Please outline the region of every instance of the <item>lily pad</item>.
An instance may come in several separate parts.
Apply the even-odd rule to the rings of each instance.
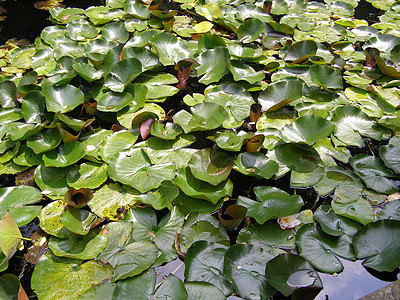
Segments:
[[[381,272],[386,271],[391,272],[400,266],[400,246],[398,238],[400,231],[400,222],[395,220],[379,220],[365,226],[357,232],[353,239],[354,248],[357,258],[364,259],[363,264],[365,267],[369,267]]]
[[[33,187],[27,186],[16,186],[10,187],[0,188],[0,217],[3,218],[6,213],[10,212],[15,222],[19,227],[29,223],[31,221],[38,215],[41,209],[41,206],[35,205],[28,206],[28,204],[33,204],[41,200],[42,196],[39,190]]]
[[[330,273],[340,272],[343,270],[343,266],[339,259],[333,254],[352,260],[356,258],[353,251],[351,238],[345,235],[334,237],[323,232],[317,225],[311,224],[304,224],[298,231],[296,235],[296,243],[298,247],[299,255],[305,259],[318,269],[325,272]]]
[[[229,72],[228,66],[228,62],[229,54],[227,48],[220,46],[218,46],[212,49],[209,49],[202,53],[197,59],[200,65],[196,68],[198,75],[205,75],[198,81],[204,84],[209,84],[214,82],[218,82],[221,78]]]
[[[310,67],[310,73],[312,82],[320,86],[329,91],[334,91],[340,89],[343,87],[341,74],[339,70],[325,65],[315,64]]]
[[[381,210],[379,214],[379,218],[383,220],[383,219],[387,219],[396,220],[400,221],[400,199],[396,200],[386,203],[382,210]]]
[[[67,176],[67,184],[71,187],[77,189],[83,188],[92,189],[98,188],[100,186],[106,181],[108,177],[107,168],[107,164],[99,164],[91,162],[86,162],[72,168],[69,172]]]
[[[260,299],[265,299],[271,297],[275,290],[268,282],[265,272],[266,263],[275,256],[261,247],[248,244],[237,244],[230,247],[227,251],[224,257],[224,274],[227,279],[231,281],[236,292],[242,297],[246,299],[250,299],[256,297]]]
[[[188,296],[187,300],[194,300],[208,298],[215,300],[225,300],[226,298],[224,294],[217,287],[212,284],[204,282],[186,282],[184,283]]]
[[[101,149],[99,153],[105,162],[109,162],[111,158],[122,151],[127,150],[133,146],[137,139],[139,135],[137,131],[129,130],[131,131],[125,130],[121,130],[110,135],[105,138],[102,142]]]
[[[216,151],[209,148],[205,148],[195,153],[191,158],[188,163],[188,167],[189,167],[193,176],[200,180],[205,181],[215,186],[219,184],[223,181],[227,179],[233,166],[233,158],[227,154],[221,151]]]
[[[14,255],[21,243],[23,238],[21,233],[10,212],[8,212],[0,219],[0,248],[5,257],[10,258]]]
[[[387,169],[383,162],[379,157],[371,156],[364,154],[359,154],[352,157],[349,161],[357,175],[361,178],[368,187],[374,190],[379,193],[391,194],[399,190],[398,188],[390,178],[396,176]]]
[[[89,260],[91,261],[84,261],[76,259],[58,257],[51,254],[47,254],[41,258],[35,267],[35,271],[33,272],[31,284],[33,289],[38,296],[39,297],[45,299],[54,299],[58,298],[71,299],[76,299],[93,285],[99,284],[105,280],[109,280],[112,276],[112,267],[99,261]]]
[[[318,153],[315,149],[308,145],[299,143],[285,143],[283,144],[278,144],[275,148],[275,154],[277,158],[291,169],[297,172],[302,173],[309,173],[315,170],[318,166],[320,162],[320,157]]]
[[[56,149],[58,150],[52,150],[48,152],[44,153],[42,158],[46,167],[67,167],[77,162],[85,156],[85,149],[84,145],[79,142],[74,141],[63,144]]]
[[[372,208],[370,203],[365,199],[360,197],[357,201],[354,201],[350,203],[341,203],[336,201],[332,201],[331,205],[333,210],[335,214],[349,218],[359,222],[364,225],[368,224],[374,220],[374,212]]]
[[[379,148],[379,155],[381,159],[382,159],[386,166],[390,168],[398,174],[400,173],[400,169],[399,158],[400,153],[398,147],[397,147],[393,145],[384,145]]]
[[[84,102],[84,95],[82,91],[75,87],[69,84],[57,86],[50,84],[45,84],[42,88],[42,93],[46,100],[46,107],[48,111],[65,113],[70,111]]]
[[[169,207],[171,202],[179,195],[179,189],[170,181],[165,180],[161,184],[157,190],[148,192],[137,197],[137,200],[143,203],[151,205],[154,209],[159,210]]]
[[[334,212],[330,205],[322,205],[316,210],[314,214],[314,218],[320,225],[323,231],[330,235],[337,236],[345,234],[349,236],[354,236],[357,232],[362,226],[361,224],[350,219],[336,214]]]
[[[187,47],[185,41],[178,38],[171,33],[165,32],[156,33],[151,39],[150,42],[158,53],[160,62],[165,66],[174,64],[178,62],[183,59],[190,58],[190,52]]]
[[[236,170],[245,175],[268,179],[277,173],[279,166],[276,162],[272,160],[267,158],[266,156],[261,153],[257,152],[245,152],[238,155],[235,160],[235,170]]]
[[[261,20],[254,18],[255,19],[251,18],[246,20],[242,23],[238,29],[238,36],[239,40],[243,43],[249,43],[254,41],[259,38],[260,34],[264,32],[265,30],[265,24]]]
[[[141,63],[138,59],[132,57],[132,58],[125,59],[118,62],[111,68],[111,73],[106,77],[104,85],[114,92],[122,93],[129,83],[142,72],[142,68]]]
[[[245,207],[248,209],[247,216],[253,217],[257,222],[258,224],[262,224],[269,220],[296,214],[304,204],[302,198],[297,195],[290,195],[283,191],[275,187],[265,186],[258,186],[253,189],[256,196],[259,201],[253,200],[249,198],[241,196],[238,197],[237,204]]]
[[[80,259],[85,260],[93,259],[97,257],[104,249],[107,245],[108,241],[107,231],[103,229],[100,228],[93,230],[88,234],[84,236],[78,235],[71,235],[66,239],[62,239],[55,237],[50,237],[48,246],[52,251],[56,255],[60,257],[67,257]]]
[[[301,295],[301,289],[310,287],[315,289],[315,295],[318,294],[322,286],[321,280],[314,268],[305,260],[298,255],[288,254],[282,254],[266,263],[267,265],[265,273],[270,284],[286,296],[291,294],[296,295],[296,289]]]
[[[87,235],[91,229],[92,223],[94,223],[97,217],[90,212],[83,209],[80,209],[69,206],[60,217],[61,222],[67,229],[76,234],[83,235]]]
[[[217,287],[227,296],[231,294],[233,290],[231,285],[222,273],[224,261],[224,256],[227,250],[227,247],[216,243],[205,241],[197,241],[191,245],[191,246],[188,250],[185,262],[185,279],[188,281],[199,281],[211,283]]]

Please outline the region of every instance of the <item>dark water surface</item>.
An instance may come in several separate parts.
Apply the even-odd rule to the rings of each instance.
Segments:
[[[336,276],[328,274],[320,273],[324,288],[315,299],[320,300],[348,300],[357,299],[388,285],[393,281],[400,279],[400,275],[395,273],[389,274],[371,274],[362,266],[360,261],[354,262],[342,260],[344,267],[344,271]],[[43,28],[52,24],[48,19],[49,15],[48,11],[35,9],[34,3],[38,1],[26,0],[8,0],[0,2],[0,4],[7,12],[2,15],[7,16],[6,20],[0,23],[0,45],[4,45],[7,40],[12,38],[23,39],[27,39],[32,43],[38,35],[39,36]],[[361,0],[355,14],[355,18],[367,20],[372,23],[377,21],[378,17],[381,12],[365,1]],[[183,274],[184,266],[181,261],[176,260],[169,263],[165,266],[157,270],[160,275],[167,275],[172,272],[183,280]],[[66,0],[62,3],[68,7],[77,7],[84,8],[95,5],[104,5],[104,0]],[[240,299],[235,296],[228,299]],[[161,276],[158,276],[158,281],[161,281]]]

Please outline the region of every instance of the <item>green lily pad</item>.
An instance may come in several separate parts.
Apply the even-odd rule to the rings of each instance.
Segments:
[[[0,219],[0,248],[2,252],[8,259],[12,257],[21,243],[23,238],[21,233],[10,212],[8,212]]]
[[[158,222],[155,211],[149,207],[144,209],[140,208],[132,208],[126,217],[125,220],[133,222],[133,230],[131,235],[131,239],[137,241],[150,238],[162,253],[158,256],[155,265],[159,265],[165,262],[171,261],[177,257],[177,254],[174,243],[176,234],[185,216],[175,207]]]
[[[227,154],[221,151],[213,150],[209,148],[204,148],[195,153],[191,158],[188,163],[188,167],[189,167],[193,176],[200,180],[205,181],[215,186],[219,184],[223,181],[227,179],[233,166],[233,158]]]
[[[262,106],[262,111],[275,111],[283,107],[287,104],[301,97],[303,85],[301,81],[294,79],[289,80],[281,81],[272,84],[267,87],[260,95],[258,101]]]
[[[364,259],[363,264],[365,267],[369,267],[381,272],[386,271],[391,272],[400,266],[400,246],[398,238],[400,231],[400,222],[395,220],[379,220],[365,226],[357,232],[353,239],[354,248],[357,258]]]
[[[248,64],[236,61],[231,61],[229,65],[229,69],[232,74],[235,81],[245,80],[246,81],[251,84],[255,84],[265,79],[265,75],[263,71],[256,71]]]
[[[345,235],[334,237],[323,232],[317,225],[311,224],[305,224],[297,231],[296,238],[296,243],[298,247],[299,255],[305,259],[316,268],[322,271],[329,273],[341,272],[343,270],[343,266],[339,259],[334,254],[347,259],[354,260],[356,258],[353,251],[351,238]]]
[[[191,54],[184,40],[181,40],[171,33],[165,32],[160,32],[153,35],[150,42],[155,49],[159,57],[159,61],[165,66],[169,65],[173,65],[183,59],[190,58]]]
[[[66,239],[62,239],[55,237],[50,237],[48,246],[54,254],[60,257],[67,257],[80,259],[85,260],[94,259],[103,251],[106,246],[108,242],[108,237],[105,231],[100,228],[93,230],[85,236],[77,235],[73,235]]]
[[[110,91],[112,92],[107,92],[101,95],[102,96],[97,99],[97,108],[99,111],[110,112],[117,112],[121,110],[125,107],[129,105],[134,99],[131,93],[127,92],[114,92]]]
[[[400,153],[397,146],[391,145],[384,145],[379,148],[379,155],[380,157],[383,161],[385,165],[393,170],[398,174],[400,173],[400,169],[399,158]]]
[[[202,53],[197,59],[200,65],[196,68],[198,75],[205,75],[198,81],[204,84],[209,84],[214,82],[218,82],[221,78],[229,72],[228,66],[228,62],[229,54],[227,48],[220,46],[218,46],[212,49],[209,49]]]
[[[267,262],[267,264],[265,272],[269,283],[287,297],[292,294],[294,298],[296,294],[296,289],[300,295],[301,293],[301,289],[310,287],[315,289],[315,295],[318,294],[323,285],[318,274],[310,264],[300,256],[286,253],[287,254],[282,254]]]
[[[0,278],[0,296],[2,299],[13,300],[17,300],[18,298],[21,283],[16,275],[7,273],[9,274],[3,274]]]
[[[137,197],[137,200],[141,202],[152,206],[154,209],[159,210],[163,209],[170,205],[170,204],[179,194],[179,189],[170,181],[163,181],[160,186],[157,190],[148,192]]]
[[[167,164],[151,165],[147,156],[143,150],[139,148],[134,148],[128,151],[121,152],[109,160],[108,169],[108,173],[112,179],[131,186],[143,193],[160,186],[162,181],[167,180],[172,180],[175,176],[175,165],[170,163]]]
[[[314,83],[320,86],[329,91],[334,91],[340,89],[342,89],[343,86],[342,81],[341,74],[339,70],[325,65],[315,64],[317,65],[312,65],[310,68],[310,73],[313,84]]]
[[[181,280],[179,278],[172,274],[171,273],[157,289],[154,293],[154,297],[157,299],[162,298],[167,298],[179,300],[184,300],[188,299],[187,290],[186,292],[185,286]]]
[[[85,149],[84,145],[77,141],[73,141],[60,145],[57,150],[52,150],[48,152],[45,152],[42,158],[46,167],[67,167],[77,162],[85,156]]]
[[[370,203],[365,199],[360,197],[357,201],[354,201],[350,203],[341,203],[336,201],[332,201],[331,205],[333,210],[335,214],[349,218],[354,220],[364,225],[369,223],[373,221],[375,217],[374,216],[374,212],[372,208]]]
[[[207,214],[208,213],[212,213],[218,210],[218,208],[222,205],[223,199],[222,197],[216,204],[214,204],[206,200],[195,198],[188,196],[181,191],[180,192],[178,196],[175,200],[174,200],[172,204],[178,208],[182,212],[186,214],[188,214],[191,212],[195,212]]]
[[[325,168],[325,172],[324,176],[314,187],[318,194],[322,196],[326,196],[335,190],[335,201],[342,203],[350,203],[358,200],[361,195],[363,190],[363,186],[360,180],[353,172],[343,169],[339,167],[329,167]]]
[[[139,60],[141,63],[143,71],[146,71],[152,69],[157,66],[161,64],[160,63],[156,54],[145,48],[137,47],[124,47],[123,58],[129,58],[133,57]],[[127,26],[126,23],[125,26]]]
[[[109,280],[112,276],[112,267],[99,261],[89,260],[91,261],[84,261],[76,259],[58,257],[51,254],[47,254],[41,258],[35,267],[31,280],[32,288],[39,297],[45,299],[55,299],[59,298],[68,299],[76,299],[93,285],[99,284],[105,280]]]
[[[262,225],[256,223],[252,224],[248,227],[241,229],[237,238],[237,243],[243,243],[255,245],[259,246],[269,251],[275,256],[281,253],[285,253],[280,248],[295,248],[294,235],[292,231],[288,230],[282,230],[279,225],[267,222]]]
[[[96,221],[96,216],[93,214],[83,209],[74,208],[69,206],[60,217],[61,222],[67,229],[76,234],[83,235],[87,235],[91,228],[92,223]]]
[[[27,186],[16,186],[10,187],[0,188],[0,217],[2,218],[8,212],[10,212],[14,220],[19,227],[29,223],[38,215],[41,209],[41,206],[34,205],[28,206],[28,205],[41,201],[42,196],[39,190],[33,187]]]
[[[107,136],[103,141],[101,147],[100,154],[102,158],[105,162],[109,162],[111,158],[122,151],[130,149],[136,141],[139,135],[137,131],[132,131],[122,130]]]
[[[72,66],[75,71],[84,79],[89,82],[91,82],[99,79],[102,78],[103,74],[103,70],[99,70],[92,66],[88,64],[84,63],[77,63]]]
[[[188,281],[198,281],[211,283],[220,289],[224,294],[226,296],[232,294],[232,286],[222,273],[224,261],[224,256],[227,250],[227,247],[216,243],[205,241],[197,241],[191,245],[187,252],[187,255],[185,259],[185,279]]]
[[[58,130],[53,128],[46,130],[39,133],[35,135],[30,137],[27,141],[27,146],[33,150],[36,154],[43,153],[51,150],[57,147],[61,142],[62,138]]]
[[[8,133],[13,141],[21,140],[25,140],[41,131],[43,129],[44,125],[45,124],[32,124],[20,122],[14,122],[6,125],[8,132]]]
[[[67,184],[71,187],[77,189],[83,188],[92,189],[98,188],[100,186],[106,181],[108,177],[107,168],[107,164],[99,164],[91,162],[86,162],[72,168],[69,172],[67,176]]]
[[[245,152],[240,154],[236,157],[235,162],[236,170],[245,175],[261,178],[269,179],[277,173],[279,167],[277,163],[272,160],[267,158],[264,154],[257,152]]]
[[[11,108],[16,107],[17,99],[17,88],[14,82],[10,81],[4,81],[0,83],[0,106],[3,108]]]
[[[275,290],[268,282],[265,273],[265,264],[275,256],[261,247],[248,244],[237,244],[230,247],[227,251],[224,257],[224,274],[227,279],[231,281],[236,292],[242,297],[246,299],[257,297],[260,299],[265,299],[271,297]]]
[[[329,136],[333,131],[335,127],[333,123],[317,115],[307,115],[297,118],[290,126],[286,125],[281,132],[282,138],[285,142],[304,142],[308,144],[308,145],[312,145],[319,140],[323,139]]]
[[[138,3],[133,2],[129,2],[124,6],[124,10],[128,13],[137,18],[142,19],[149,19],[151,16],[149,9],[145,5]]]
[[[291,169],[300,173],[309,173],[315,170],[318,166],[320,162],[320,157],[318,153],[315,149],[308,145],[299,143],[286,143],[282,144],[278,144],[275,148],[275,154],[278,160],[282,162],[287,165]]]
[[[364,147],[364,142],[360,134],[377,140],[381,140],[383,135],[382,130],[372,121],[370,119],[359,107],[351,106],[346,105],[346,106],[337,107],[331,120],[336,126],[334,133],[335,137],[337,138],[346,145],[352,145],[360,147]]]
[[[361,224],[350,219],[336,214],[334,212],[330,205],[322,205],[316,210],[314,214],[314,218],[320,225],[323,231],[330,235],[337,236],[345,234],[349,236],[354,236],[357,232],[362,227]]]
[[[200,214],[195,212],[189,214],[186,218],[180,230],[179,236],[177,240],[177,244],[181,253],[186,253],[191,245],[195,242],[201,240],[205,240],[209,242],[213,242],[221,244],[229,247],[229,238],[227,233],[223,226],[219,223],[217,219],[207,214]]]
[[[379,157],[371,156],[364,154],[359,154],[352,157],[349,161],[351,165],[356,173],[364,182],[366,186],[374,190],[379,193],[390,194],[398,191],[398,187],[394,183],[393,181],[388,178],[396,176],[387,169],[383,162]]]
[[[400,200],[395,200],[388,203],[386,203],[382,210],[381,210],[379,214],[379,218],[382,220],[384,219],[399,220],[400,222]]]
[[[315,41],[309,40],[305,40],[307,41],[302,41],[295,43],[290,46],[285,54],[284,60],[292,62],[294,64],[299,63],[310,57],[315,55],[317,52],[317,45]]]
[[[217,287],[212,284],[204,282],[186,282],[184,283],[188,296],[187,300],[193,300],[209,298],[215,300],[225,300],[226,298],[224,294]]]
[[[193,176],[189,168],[180,168],[177,172],[174,182],[185,194],[191,197],[202,199],[209,201],[215,204],[223,197],[232,195],[233,184],[229,179],[222,182],[215,186],[208,183],[204,181],[198,179]]]
[[[210,102],[205,102],[194,105],[191,110],[193,114],[191,114],[184,110],[180,111],[173,116],[173,121],[182,127],[185,133],[188,133],[194,131],[205,131],[217,128],[227,119],[230,118],[224,107],[218,104]]]
[[[75,87],[69,84],[57,86],[50,84],[45,84],[42,88],[42,93],[46,100],[46,107],[48,111],[65,113],[70,111],[84,102],[84,95],[82,91]]]
[[[60,201],[54,201],[50,203],[42,209],[39,215],[40,226],[45,232],[61,239],[65,239],[72,235],[72,234],[62,223],[60,219],[61,215],[64,213],[65,205],[64,201],[58,200]]]
[[[129,83],[142,72],[142,67],[140,61],[137,59],[132,57],[132,58],[125,59],[118,62],[111,68],[111,73],[106,77],[104,85],[108,88],[114,92],[122,93]]]
[[[183,132],[182,128],[179,126],[173,123],[169,122],[165,124],[162,123],[158,121],[159,122],[154,122],[151,127],[151,135],[152,135],[161,139],[170,140],[174,140],[177,136]]]
[[[304,204],[302,198],[297,195],[290,195],[283,191],[277,188],[268,186],[257,186],[253,190],[259,202],[246,197],[240,196],[238,197],[237,204],[246,207],[248,210],[246,215],[252,217],[260,224],[262,224],[269,220],[296,214]]]
[[[126,42],[129,38],[129,34],[126,29],[123,22],[110,22],[102,27],[102,34],[105,39],[109,41],[121,43],[126,43]]]
[[[136,276],[128,278],[118,281],[113,292],[112,296],[118,298],[128,298],[134,295],[140,299],[144,299],[153,293],[155,288],[156,274],[154,267],[147,270]],[[92,297],[88,299],[93,299]]]
[[[261,33],[265,32],[265,23],[260,20],[255,18],[253,18],[245,20],[238,29],[238,32],[237,32],[239,40],[243,43],[249,43],[254,41],[258,39]]]
[[[235,132],[237,131],[228,130],[224,130],[226,131],[218,132],[214,135],[209,137],[208,138],[214,141],[215,141],[218,146],[219,147],[224,150],[229,151],[239,152],[241,148],[244,144],[246,140],[252,137],[252,133],[243,131]]]
[[[250,108],[254,101],[250,94],[242,87],[236,84],[223,84],[214,88],[207,93],[205,98],[205,102],[212,102],[220,105],[233,115],[236,121],[241,122],[250,115]]]

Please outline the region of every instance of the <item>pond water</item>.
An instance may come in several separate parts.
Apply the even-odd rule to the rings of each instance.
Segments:
[[[352,262],[345,260],[341,260],[344,266],[344,271],[336,276],[328,274],[320,273],[324,288],[315,299],[319,300],[323,300],[327,299],[332,300],[357,299],[381,288],[400,278],[400,274],[373,274],[368,272],[362,265],[360,261]],[[34,9],[34,1],[9,0],[1,3],[1,5],[7,12],[2,14],[7,16],[6,20],[0,23],[0,45],[4,44],[9,38],[27,39],[32,42],[40,33],[43,28],[51,24],[48,18],[49,15],[47,11]],[[178,259],[158,268],[157,284],[161,282],[164,275],[173,273],[182,279],[184,271],[184,264]],[[369,4],[360,0],[360,7],[356,13],[356,18],[364,18],[372,22],[377,16],[378,11]],[[102,5],[102,0],[69,0],[63,2],[66,6],[84,8],[93,5]],[[236,297],[231,297],[228,299],[239,299]]]

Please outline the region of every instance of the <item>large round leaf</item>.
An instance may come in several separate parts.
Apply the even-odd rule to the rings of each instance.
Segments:
[[[99,261],[84,261],[76,259],[58,257],[51,254],[47,254],[41,258],[35,267],[32,277],[31,283],[33,289],[40,299],[76,299],[93,285],[99,284],[106,280],[110,279],[112,275],[112,267]]]
[[[152,37],[150,41],[159,56],[160,62],[165,66],[174,64],[182,60],[190,57],[190,52],[184,40],[181,40],[171,33],[167,32],[159,32]]]
[[[177,171],[177,175],[174,182],[185,194],[191,197],[202,199],[212,202],[213,204],[217,203],[219,199],[223,197],[232,195],[233,186],[232,182],[228,179],[215,186],[201,180],[199,180],[193,176],[189,168],[182,168]]]
[[[257,152],[245,152],[238,155],[235,160],[235,170],[236,170],[245,175],[268,179],[277,173],[279,166],[276,162],[272,160],[267,158],[264,154]]]
[[[96,258],[103,250],[106,246],[108,242],[108,237],[105,231],[100,228],[93,230],[86,236],[76,235],[69,236],[67,239],[62,239],[55,237],[51,236],[48,245],[49,247],[55,255],[63,257],[77,258],[78,259],[87,260]]]
[[[100,217],[105,217],[112,221],[122,220],[129,208],[133,205],[140,193],[134,189],[128,186],[117,184],[119,183],[110,183],[105,185],[98,190],[94,193],[93,198],[88,204],[91,209],[94,213]]]
[[[237,122],[239,122],[250,116],[250,108],[254,101],[251,95],[244,88],[239,85],[235,84],[223,84],[214,88],[207,93],[205,98],[205,102],[211,102],[216,103],[224,107],[227,111],[231,112]]]
[[[360,197],[357,201],[354,201],[350,203],[343,203],[335,201],[331,203],[333,211],[338,215],[346,217],[354,220],[364,225],[369,223],[373,221],[375,217],[374,216],[374,212],[372,208],[370,203],[364,198]]]
[[[147,156],[141,148],[134,148],[131,150],[122,152],[110,159],[108,169],[109,174],[112,179],[131,186],[143,193],[160,186],[162,181],[167,180],[172,180],[175,176],[175,165],[170,163],[165,164],[151,165]]]
[[[172,274],[170,274],[157,289],[154,293],[154,295],[156,299],[163,298],[181,300],[187,300],[188,298],[187,292],[183,283],[179,278]]]
[[[45,84],[42,88],[42,93],[46,99],[46,107],[48,111],[65,113],[70,111],[84,102],[84,93],[77,88],[69,84],[57,86],[50,84]]]
[[[317,115],[307,115],[305,116],[299,117],[296,121],[291,124],[291,126],[286,125],[281,132],[283,140],[286,142],[304,142],[309,145],[313,145],[317,141],[324,138],[328,137],[333,131],[335,127],[333,123]]]
[[[37,154],[46,152],[55,148],[61,143],[62,139],[62,137],[60,133],[57,129],[53,128],[52,128],[41,132],[35,135],[30,137],[27,141],[26,145],[30,148]]]
[[[265,23],[258,19],[247,19],[242,23],[238,29],[238,36],[239,40],[243,43],[249,43],[254,41],[259,38],[260,34],[264,32],[265,30]]]
[[[39,216],[40,226],[45,232],[53,236],[63,239],[65,239],[74,234],[68,230],[62,223],[60,219],[61,215],[64,213],[65,205],[64,201],[58,200],[60,201],[54,201],[50,203],[42,209]]]
[[[142,68],[141,64],[139,60],[135,58],[129,58],[118,62],[112,67],[111,72],[106,78],[104,85],[110,89],[114,92],[123,92],[129,83],[142,72]]]
[[[379,155],[387,167],[391,168],[393,170],[398,174],[400,174],[400,154],[399,147],[392,145],[384,145],[379,148]]]
[[[223,274],[224,256],[227,250],[227,247],[216,243],[205,241],[197,241],[191,245],[191,246],[188,250],[185,260],[185,279],[188,281],[199,281],[211,283],[220,289],[226,296],[232,294],[232,286],[224,276]]]
[[[366,259],[363,263],[364,267],[369,267],[381,272],[385,271],[390,272],[394,271],[396,268],[400,267],[400,242],[399,238],[400,232],[400,222],[396,220],[380,220],[373,223],[371,223],[365,226],[357,232],[353,239],[354,248],[357,258],[362,259]]]
[[[334,237],[325,233],[315,224],[304,224],[298,231],[296,235],[296,243],[298,247],[299,255],[305,259],[318,269],[325,272],[330,273],[340,272],[343,270],[343,266],[339,259],[334,254],[351,260],[355,260],[355,256],[353,250],[351,242],[351,238],[345,235]]]
[[[312,82],[320,86],[329,91],[334,90],[342,89],[343,85],[342,84],[342,79],[341,74],[339,70],[328,66],[319,64],[315,64],[310,67],[310,73],[312,80]]]
[[[85,148],[83,144],[77,141],[73,141],[64,144],[58,147],[57,150],[52,150],[48,152],[44,153],[42,158],[46,167],[66,167],[71,165],[75,163],[85,156]]]
[[[337,236],[345,234],[353,237],[356,233],[362,226],[361,224],[350,219],[345,217],[340,216],[334,213],[333,209],[328,205],[322,205],[316,210],[314,214],[314,218],[320,225],[323,231],[330,235]]]
[[[230,247],[227,251],[224,257],[224,274],[227,279],[231,281],[237,293],[242,297],[246,299],[252,299],[256,298],[261,299],[266,299],[270,297],[274,294],[275,290],[268,282],[265,273],[266,263],[274,257],[270,252],[260,247],[249,244],[237,244]]]
[[[272,84],[267,87],[260,95],[258,99],[259,102],[262,106],[262,111],[275,111],[283,107],[287,104],[301,97],[303,85],[301,81],[294,79],[289,80],[281,81]]]
[[[67,176],[67,184],[71,187],[77,189],[83,188],[92,189],[98,188],[100,186],[106,181],[108,177],[107,168],[107,164],[99,164],[91,162],[86,162],[72,168],[69,172]]]
[[[87,235],[91,229],[92,225],[96,220],[96,216],[90,212],[83,209],[73,208],[75,207],[68,206],[67,208],[60,217],[61,222],[67,229],[76,234],[83,235]]]
[[[177,240],[177,245],[179,245],[180,252],[186,253],[190,246],[195,242],[201,240],[206,240],[210,242],[215,242],[229,247],[229,238],[227,233],[223,226],[219,223],[217,219],[207,214],[201,214],[193,212],[187,216],[180,230],[179,236]]]
[[[212,49],[207,50],[201,54],[197,59],[200,65],[200,66],[196,68],[198,75],[205,75],[198,81],[204,84],[209,84],[214,82],[218,82],[221,78],[229,72],[228,65],[228,61],[229,55],[228,51],[226,47],[219,46]]]
[[[99,70],[92,66],[88,64],[84,63],[74,63],[72,67],[82,78],[89,82],[91,82],[100,79],[103,75],[103,71]]]
[[[141,202],[152,206],[154,209],[159,210],[163,209],[170,205],[170,204],[179,194],[179,189],[170,181],[163,181],[158,189],[141,195],[137,197],[137,200]]]
[[[309,40],[305,40],[307,41],[302,41],[292,44],[288,49],[285,54],[284,60],[289,61],[293,63],[299,63],[308,58],[315,55],[317,51],[317,45],[315,41]]]
[[[283,191],[275,187],[265,186],[258,186],[253,189],[256,196],[259,201],[253,200],[249,198],[241,196],[238,197],[237,204],[246,207],[248,210],[246,215],[252,217],[260,224],[262,224],[269,220],[296,214],[304,204],[302,198],[298,195],[290,195]]]
[[[349,161],[357,175],[363,180],[367,187],[371,188],[377,192],[380,193],[390,194],[398,191],[398,187],[394,183],[394,182],[388,178],[397,176],[395,175],[387,169],[382,160],[378,157],[374,156],[370,156],[366,154],[359,154],[352,157]]]
[[[107,162],[114,156],[122,151],[127,150],[133,146],[137,139],[139,135],[138,131],[134,131],[120,130],[122,131],[115,132],[105,137],[102,141],[101,149],[99,153],[104,161]]]
[[[8,211],[11,213],[12,217],[18,226],[22,226],[29,223],[31,221],[40,213],[41,206],[27,206],[28,204],[32,204],[41,200],[42,196],[39,190],[33,187],[27,186],[16,186],[12,187],[0,188],[0,220]]]
[[[233,159],[234,158],[222,151],[213,150],[209,148],[204,148],[195,153],[191,158],[188,163],[190,169],[193,176],[200,180],[205,181],[215,186],[219,184],[223,181],[227,179],[233,166]]]
[[[309,173],[315,170],[318,166],[321,160],[319,155],[317,151],[309,145],[297,143],[285,143],[275,146],[275,154],[276,158],[285,164],[291,169],[297,172],[302,173]]]
[[[299,256],[290,254],[282,254],[271,260],[267,264],[266,270],[265,272],[269,283],[287,297],[292,293],[294,298],[296,289],[308,288],[312,287],[315,289],[314,296],[316,296],[322,287],[322,282],[314,268],[306,261]]]
[[[385,219],[389,219],[396,220],[400,221],[400,199],[399,199],[386,203],[382,210],[379,213],[379,217],[381,220]]]

